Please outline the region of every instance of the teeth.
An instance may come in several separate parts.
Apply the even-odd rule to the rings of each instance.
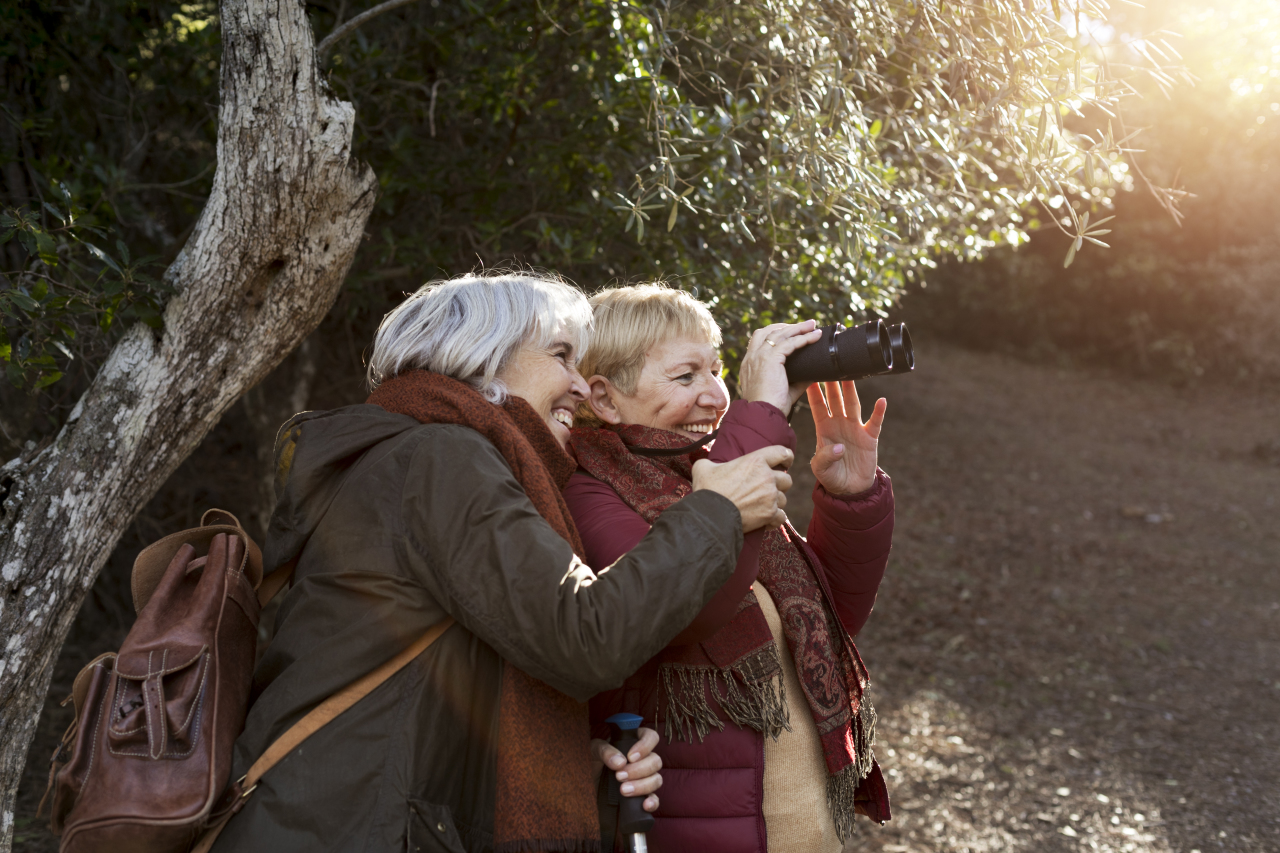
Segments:
[[[680,427],[681,430],[689,432],[700,433],[710,433],[712,428],[710,424],[687,424]]]
[[[552,414],[553,419],[569,427],[573,427],[573,414],[564,410],[554,410]]]

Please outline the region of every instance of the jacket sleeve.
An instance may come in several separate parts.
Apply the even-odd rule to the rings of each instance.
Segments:
[[[574,474],[565,489],[564,496],[584,544],[586,562],[593,569],[598,570],[612,564],[641,542],[651,528],[609,485],[581,471]],[[758,559],[762,536],[759,532],[746,535],[732,576],[715,594],[689,625],[674,638],[670,645],[687,645],[707,639],[732,619],[741,600],[755,580],[758,573]]]
[[[450,615],[520,669],[580,701],[620,683],[672,640],[731,576],[742,544],[741,519],[733,502],[708,490],[695,493],[667,511],[633,550],[597,573],[587,566],[538,513],[497,450],[475,432],[459,427],[422,444],[413,455],[402,498],[404,555],[414,575]]]
[[[890,477],[878,469],[875,481],[868,491],[850,498],[834,497],[819,484],[813,492],[814,512],[808,529],[807,542],[819,557],[834,598],[834,606],[837,614],[851,635],[857,635],[869,617],[889,559],[894,522],[894,499]]]

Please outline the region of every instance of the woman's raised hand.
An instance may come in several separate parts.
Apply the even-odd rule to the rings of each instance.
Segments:
[[[591,740],[592,756],[604,765],[604,772],[613,772],[621,783],[621,793],[625,796],[644,796],[643,809],[648,812],[655,812],[659,806],[659,799],[655,792],[662,786],[662,778],[659,772],[662,766],[661,756],[653,752],[659,741],[659,734],[651,728],[641,727],[637,732],[639,738],[627,757],[606,741],[598,739]]]
[[[817,449],[811,461],[811,468],[818,482],[832,495],[852,495],[869,489],[874,483],[877,468],[878,442],[887,406],[886,398],[878,399],[867,422],[862,423],[859,397],[853,381],[821,383],[825,389],[825,396],[817,383],[809,386],[807,393],[817,434]]]
[[[752,335],[740,369],[739,390],[745,400],[771,403],[786,415],[804,392],[806,383],[789,384],[785,373],[785,360],[792,352],[821,338],[821,331],[813,320],[796,324],[775,324],[756,330]]]

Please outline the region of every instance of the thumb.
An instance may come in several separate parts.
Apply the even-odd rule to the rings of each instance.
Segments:
[[[834,444],[827,444],[819,447],[814,454],[811,461],[811,468],[816,475],[833,467],[841,459],[845,456],[848,451],[845,445],[838,443]]]
[[[747,456],[761,458],[769,468],[790,468],[794,460],[794,452],[782,445],[772,445],[755,451]]]

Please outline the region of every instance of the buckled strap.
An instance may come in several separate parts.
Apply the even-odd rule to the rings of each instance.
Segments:
[[[163,684],[163,675],[159,673],[150,675],[141,683],[141,687],[148,738],[149,757],[156,761],[163,755],[167,745],[168,726],[165,711]]]

